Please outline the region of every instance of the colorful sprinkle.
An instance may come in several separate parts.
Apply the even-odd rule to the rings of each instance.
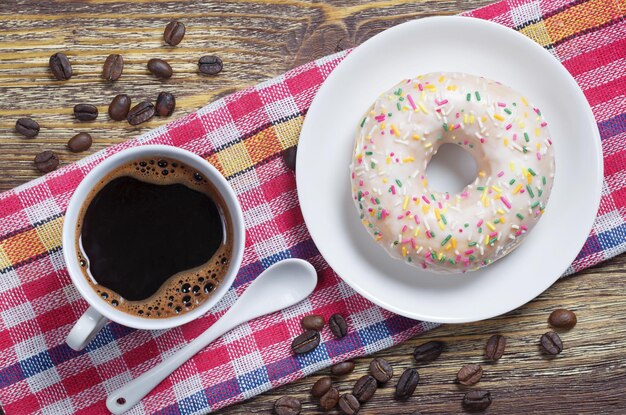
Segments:
[[[443,246],[451,239],[452,235],[450,234],[448,234],[445,239],[441,242],[441,246]]]
[[[413,99],[411,96],[412,95],[407,94],[407,99],[413,110],[415,110],[417,108]]]
[[[513,208],[512,207],[509,201],[503,196],[499,199],[505,204],[505,206],[509,209]]]

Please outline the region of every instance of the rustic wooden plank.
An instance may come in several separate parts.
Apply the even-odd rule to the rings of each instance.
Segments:
[[[4,0],[0,5],[0,192],[39,176],[32,166],[33,156],[43,149],[58,150],[64,165],[109,145],[126,140],[170,120],[156,118],[138,128],[108,120],[105,114],[93,123],[78,123],[71,118],[71,108],[77,102],[93,102],[103,115],[112,96],[125,91],[136,101],[155,98],[162,89],[177,95],[177,109],[173,118],[182,116],[223,95],[272,77],[294,66],[358,44],[386,28],[416,18],[438,14],[453,14],[488,4],[491,0],[364,1],[246,0],[215,1],[199,0],[98,0],[84,1]],[[457,370],[467,362],[482,362],[482,348],[489,334],[499,332],[510,337],[507,355],[497,365],[485,364],[486,375],[480,386],[491,390],[495,401],[489,413],[622,413],[626,400],[622,391],[626,389],[626,283],[623,272],[626,256],[621,256],[605,264],[558,283],[529,304],[505,316],[474,324],[441,327],[406,343],[378,353],[393,362],[397,372],[414,364],[411,357],[412,347],[430,339],[442,339],[450,345],[438,362],[419,369],[423,379],[414,397],[404,404],[392,399],[394,379],[363,408],[361,414],[407,414],[418,408],[426,414],[460,414],[460,401],[464,390],[452,383]],[[580,320],[575,329],[563,334],[566,350],[557,359],[547,360],[537,352],[538,337],[547,330],[547,314],[556,307],[568,307],[577,311]],[[315,380],[328,372],[323,372],[267,393],[242,404],[222,410],[220,414],[269,413],[274,400],[285,393],[302,398],[306,414],[321,412],[309,397],[308,390]],[[54,81],[46,68],[50,54],[65,49],[77,73],[67,84]],[[111,85],[99,79],[102,62],[109,53],[123,53],[126,62],[123,78]],[[162,44],[163,27],[172,18],[182,19],[188,27],[184,42],[174,48]],[[215,53],[225,60],[225,70],[217,77],[200,76],[195,69],[198,56]],[[175,76],[164,83],[149,76],[144,64],[152,57],[164,57],[174,66]],[[13,132],[14,121],[21,116],[32,116],[40,122],[43,130],[35,140],[24,140]],[[66,142],[76,132],[85,130],[93,134],[95,144],[86,154],[74,155],[63,149]],[[357,371],[338,383],[342,391],[350,389],[355,378],[365,373],[370,358],[357,360]]]

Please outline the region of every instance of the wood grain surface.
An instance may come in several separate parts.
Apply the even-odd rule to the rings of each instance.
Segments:
[[[135,136],[168,121],[158,117],[138,127],[109,120],[105,112],[112,97],[124,91],[136,102],[145,99],[154,100],[160,91],[169,91],[177,96],[177,109],[172,117],[180,117],[221,96],[279,74],[299,64],[360,43],[388,27],[423,16],[458,13],[488,4],[490,0],[407,1],[295,0],[176,0],[92,0],[82,1],[0,0],[0,191],[6,190],[39,176],[33,167],[33,157],[45,148],[58,152],[64,165],[87,155],[70,153],[64,148],[69,138],[81,130],[93,134],[94,144],[87,154]],[[475,324],[445,326],[378,354],[393,363],[397,375],[362,408],[361,414],[408,414],[418,409],[425,414],[461,414],[461,400],[466,389],[453,383],[457,370],[465,363],[483,362],[483,347],[490,334],[499,333],[509,338],[506,355],[496,364],[484,363],[485,375],[477,387],[490,390],[495,401],[488,412],[495,414],[626,414],[626,274],[622,271],[626,263],[624,254],[600,266],[560,281],[532,302],[504,316]],[[418,368],[422,379],[414,396],[405,403],[393,400],[393,388],[402,369],[416,366],[410,354],[415,346],[431,339],[447,342],[447,351],[435,362]],[[303,414],[322,413],[308,392],[315,380],[329,371],[323,372],[218,412],[222,414],[270,413],[273,402],[281,395],[294,395],[303,401]],[[561,306],[577,311],[579,322],[575,328],[561,334],[566,348],[557,358],[546,358],[538,350],[539,337],[548,330],[547,317],[550,311]],[[49,55],[63,50],[71,60],[75,74],[69,82],[54,81],[47,67]],[[111,84],[99,78],[104,60],[109,53],[122,53],[126,62],[121,80]],[[187,25],[187,36],[177,48],[164,45],[162,38],[163,27],[172,19],[179,19]],[[196,61],[205,54],[218,54],[225,62],[225,70],[217,77],[198,75]],[[170,61],[176,74],[168,81],[159,81],[147,73],[146,62],[156,56]],[[23,139],[14,132],[15,119],[30,116],[41,124],[41,134],[34,140]],[[95,122],[81,123],[72,119],[72,106],[81,102],[96,104],[102,114]],[[358,359],[355,373],[335,380],[342,393],[351,390],[354,380],[366,373],[370,358]]]

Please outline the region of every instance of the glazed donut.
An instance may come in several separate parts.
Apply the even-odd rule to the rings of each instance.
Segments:
[[[503,257],[517,247],[541,217],[548,201],[555,173],[554,153],[547,124],[538,108],[532,106],[520,93],[495,81],[463,73],[431,73],[411,79],[404,80],[380,96],[359,121],[351,167],[352,194],[363,225],[370,234],[392,257],[404,260],[412,265],[440,273],[456,273],[479,269]],[[476,179],[456,195],[430,188],[425,173],[427,165],[440,146],[449,143],[459,145],[475,158],[478,170]]]

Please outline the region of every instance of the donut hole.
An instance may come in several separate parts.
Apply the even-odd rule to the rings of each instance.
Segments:
[[[475,180],[477,175],[477,164],[475,158],[466,150],[460,145],[448,143],[444,143],[439,147],[437,151],[432,157],[426,168],[426,175],[429,187],[436,192],[455,194],[461,192],[464,188]]]

